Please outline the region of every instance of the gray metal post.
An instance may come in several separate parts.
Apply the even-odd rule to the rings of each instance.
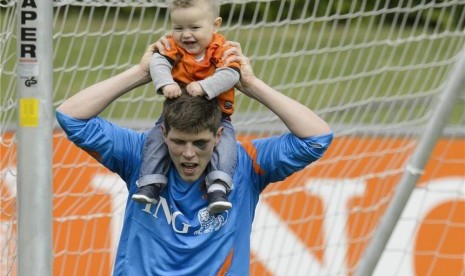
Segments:
[[[17,174],[18,240],[17,255],[18,275],[52,275],[52,137],[54,114],[52,105],[53,35],[53,9],[51,0],[20,0],[18,4],[18,38],[17,53],[18,61],[17,65],[18,107],[18,124],[17,135],[18,141]]]
[[[416,149],[407,164],[406,169],[397,187],[394,195],[370,243],[364,253],[361,259],[360,264],[355,274],[357,276],[365,276],[372,275],[390,237],[396,225],[421,174],[436,143],[448,121],[454,104],[465,87],[465,47],[461,53],[447,81],[443,94],[441,95],[439,103]]]

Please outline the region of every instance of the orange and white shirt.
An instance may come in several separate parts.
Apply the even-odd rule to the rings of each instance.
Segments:
[[[183,87],[192,82],[197,80],[206,93],[209,100],[217,96],[224,115],[232,115],[234,111],[234,85],[239,81],[240,75],[240,64],[237,62],[231,62],[226,68],[222,59],[223,54],[229,47],[224,46],[225,38],[219,34],[214,34],[211,42],[205,51],[203,59],[197,61],[195,55],[189,53],[175,43],[174,39],[169,38],[171,50],[165,50],[164,55],[154,54],[150,63],[150,71],[157,93],[161,93],[161,88],[166,85],[176,83]]]

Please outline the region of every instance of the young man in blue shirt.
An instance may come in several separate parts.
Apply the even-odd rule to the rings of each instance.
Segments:
[[[127,201],[122,232],[115,262],[114,275],[249,275],[250,237],[255,210],[261,193],[270,183],[282,180],[320,158],[332,141],[333,136],[327,123],[305,106],[273,89],[255,76],[247,57],[243,56],[238,43],[230,42],[233,48],[225,53],[226,62],[238,61],[241,66],[241,78],[237,88],[247,95],[263,104],[278,116],[289,129],[290,133],[241,143],[237,142],[237,165],[233,176],[235,187],[229,197],[235,207],[227,211],[213,215],[207,209],[205,182],[205,173],[215,146],[219,142],[223,130],[220,124],[221,114],[217,103],[198,97],[188,99],[184,96],[164,102],[164,117],[163,134],[172,162],[168,175],[169,185],[161,194],[158,204],[142,204],[131,200]],[[136,191],[146,133],[140,133],[117,126],[98,116],[113,101],[135,88],[150,82],[149,62],[155,48],[161,49],[170,46],[159,42],[150,46],[139,64],[111,78],[88,87],[65,101],[57,110],[57,118],[70,140],[93,156],[106,167],[119,175],[126,183],[130,198]]]

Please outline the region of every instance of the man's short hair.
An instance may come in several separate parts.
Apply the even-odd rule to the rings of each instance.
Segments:
[[[166,99],[163,108],[163,114],[165,130],[167,133],[173,128],[180,131],[184,131],[192,133],[198,133],[208,129],[215,134],[221,125],[221,121],[222,113],[217,99],[216,98],[209,100],[204,97],[193,97],[183,92],[182,96],[172,99]]]
[[[170,10],[172,10],[179,7],[190,7],[198,5],[202,5],[206,6],[211,13],[214,19],[215,18],[220,16],[220,4],[218,0],[171,0],[169,6]]]

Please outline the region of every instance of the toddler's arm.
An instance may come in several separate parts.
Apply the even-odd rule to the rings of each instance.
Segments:
[[[211,76],[199,81],[198,82],[205,92],[208,99],[212,99],[212,98],[216,97],[222,93],[227,91],[236,85],[240,78],[240,75],[238,71],[232,68],[227,67],[217,68],[216,73]]]
[[[151,59],[150,64],[150,73],[156,90],[158,94],[163,94],[167,98],[173,98],[177,97],[181,95],[181,90],[178,84],[174,80],[171,73],[172,66],[168,60],[163,56],[158,53],[154,53]]]

